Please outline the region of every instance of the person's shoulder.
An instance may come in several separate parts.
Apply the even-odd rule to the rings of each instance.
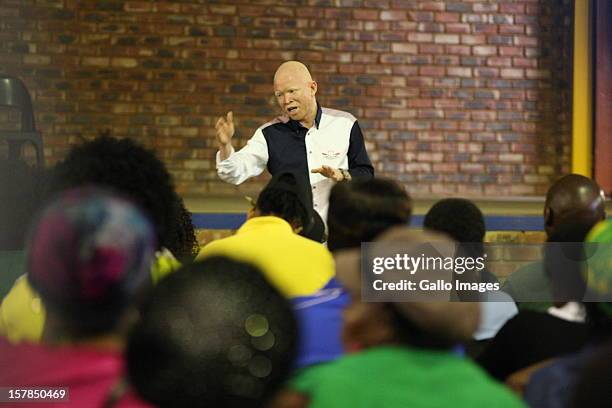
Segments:
[[[514,408],[525,407],[524,403],[518,398],[507,388],[492,378],[480,367],[475,363],[468,359],[456,359],[454,367],[449,366],[447,370],[452,370],[453,378],[462,378],[471,383],[470,387],[460,387],[455,390],[455,394],[457,401],[455,405],[458,406],[486,407],[490,406]]]
[[[542,311],[532,310],[523,310],[507,321],[503,328],[504,332],[514,336],[520,333],[534,335],[534,333],[548,333],[552,330],[560,331],[569,326],[579,328],[583,325],[583,323],[569,322],[551,315]],[[525,337],[533,339],[535,337]]]
[[[201,260],[207,257],[218,255],[224,255],[229,252],[235,247],[236,235],[232,235],[227,237],[216,239],[208,243],[201,248],[197,256],[196,255],[196,260]]]
[[[520,267],[513,273],[507,278],[512,280],[521,279],[527,279],[534,278],[534,276],[539,278],[544,272],[544,266],[542,261],[537,261],[526,264]]]
[[[487,302],[508,303],[512,303],[516,307],[513,298],[509,294],[504,291],[500,289],[501,290],[490,290],[483,293],[481,297],[482,302]]]
[[[289,119],[286,115],[282,115],[274,118],[258,127],[256,131],[262,131],[262,132],[267,128],[269,127],[283,125],[288,123]]]
[[[364,366],[371,367],[372,365],[376,366],[380,361],[378,357],[378,348],[368,349],[359,352],[346,354],[332,361],[303,368],[298,372],[294,378],[296,381],[323,381],[346,380],[351,377],[357,376],[365,371],[362,369]]]
[[[300,369],[292,376],[288,383],[288,388],[292,390],[307,394],[310,394],[314,392],[322,385],[334,385],[330,383],[329,376],[334,374],[337,370],[338,360],[335,361],[308,366]]]
[[[508,327],[530,327],[536,322],[541,322],[549,319],[550,315],[544,312],[533,310],[523,310],[518,313],[507,322]]]
[[[509,276],[508,277],[502,286],[502,290],[514,297],[516,291],[526,291],[541,290],[541,286],[547,286],[547,280],[544,272],[543,261],[536,261],[520,267]]]
[[[318,255],[327,258],[332,259],[331,252],[322,244],[318,242],[314,241],[310,239],[294,233],[287,238],[291,240],[303,250],[309,252],[307,253]]]
[[[351,123],[351,124],[357,121],[354,115],[348,112],[329,108],[321,107],[322,114],[326,119],[339,120],[343,120]]]
[[[562,357],[539,369],[533,373],[525,387],[524,396],[525,400],[531,406],[557,406],[556,402],[568,395],[566,391],[572,388],[576,379],[578,372],[582,370],[585,360],[582,353],[574,353]]]

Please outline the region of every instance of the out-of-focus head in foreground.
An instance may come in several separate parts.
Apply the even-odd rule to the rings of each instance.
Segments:
[[[261,407],[287,377],[292,366],[296,351],[297,327],[290,304],[263,276],[254,266],[220,257],[212,257],[188,266],[162,280],[144,307],[142,320],[135,328],[128,343],[127,356],[129,379],[142,397],[159,407]]]

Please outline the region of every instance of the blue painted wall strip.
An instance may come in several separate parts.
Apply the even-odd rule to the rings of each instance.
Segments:
[[[544,231],[544,224],[542,216],[506,216],[490,215],[485,217],[485,225],[487,231]],[[415,215],[412,219],[411,225],[422,228],[424,216],[420,215]]]
[[[485,217],[485,223],[488,231],[543,231],[543,218],[540,216],[505,216],[491,215]],[[194,224],[197,229],[238,229],[244,222],[247,216],[242,213],[197,213],[192,216]],[[412,219],[412,226],[418,227],[422,226],[424,216],[420,215],[415,215]]]
[[[237,229],[243,224],[246,219],[246,214],[242,213],[197,213],[192,215],[192,220],[196,229]]]

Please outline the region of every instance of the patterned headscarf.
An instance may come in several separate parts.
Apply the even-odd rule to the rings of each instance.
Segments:
[[[123,307],[150,277],[149,270],[155,246],[154,230],[148,219],[129,202],[107,191],[89,187],[70,190],[61,194],[46,207],[32,226],[28,241],[28,277],[33,286],[40,294],[44,302],[65,308],[77,309],[83,305],[84,311],[103,308],[110,305]]]

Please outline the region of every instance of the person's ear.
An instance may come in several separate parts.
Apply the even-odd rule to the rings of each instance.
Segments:
[[[303,231],[303,226],[301,222],[297,220],[293,220],[295,221],[290,222],[291,227],[294,233],[297,234],[301,234],[299,233]]]
[[[318,88],[316,81],[312,81],[310,85],[311,93],[312,96],[315,96]]]
[[[544,229],[548,237],[552,234],[553,230],[554,223],[556,222],[553,211],[550,207],[545,207],[544,214]]]
[[[551,227],[553,224],[553,213],[550,207],[546,207],[544,210],[544,221],[545,225]]]
[[[250,207],[247,212],[247,216],[246,219],[249,220],[253,218],[258,216],[259,215],[257,209],[254,207]]]

